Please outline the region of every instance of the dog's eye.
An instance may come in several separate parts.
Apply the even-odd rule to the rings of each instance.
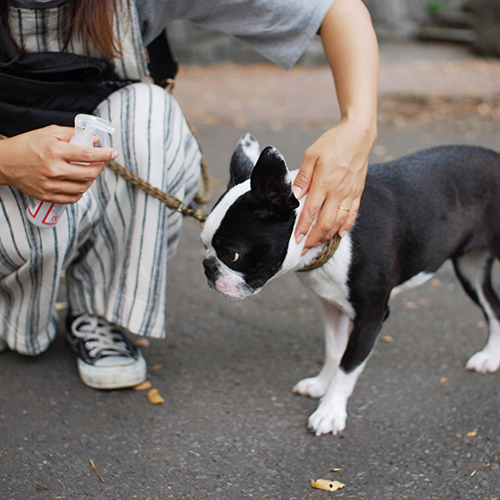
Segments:
[[[224,257],[229,261],[233,263],[239,260],[239,254],[236,252],[229,250],[225,250],[224,253]]]

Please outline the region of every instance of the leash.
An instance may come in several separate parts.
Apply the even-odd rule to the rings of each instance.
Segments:
[[[337,249],[340,244],[341,240],[340,236],[336,233],[330,240],[326,242],[321,252],[306,266],[296,271],[297,272],[306,272],[311,271],[320,267],[326,263],[333,255]]]
[[[177,211],[183,215],[192,217],[202,223],[206,220],[208,214],[203,214],[201,208],[192,208],[176,197],[168,194],[153,186],[142,178],[131,172],[114,160],[105,163],[106,167],[113,171],[124,179],[151,196],[166,204],[169,209]],[[204,189],[203,194],[197,193],[194,200],[197,205],[206,205],[210,200],[212,195],[213,187],[211,176],[206,162],[202,153],[200,165]],[[199,145],[194,129],[188,125]],[[0,135],[0,140],[6,139],[6,136]]]

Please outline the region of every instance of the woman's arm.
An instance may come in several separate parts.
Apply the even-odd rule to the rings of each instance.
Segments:
[[[22,134],[0,141],[0,185],[10,185],[39,200],[65,204],[76,203],[90,187],[94,181],[104,168],[104,162],[118,157],[118,152],[112,148],[94,148],[68,144],[75,132],[73,128],[54,126],[50,126]],[[75,165],[69,162],[85,162],[91,165]]]
[[[294,185],[294,192],[300,197],[309,193],[295,233],[298,243],[302,240],[317,217],[317,221],[306,240],[304,252],[322,242],[329,240],[337,231],[343,237],[353,224],[359,207],[367,170],[369,152],[376,139],[377,133],[376,121],[378,85],[378,45],[369,13],[361,0],[335,0],[323,22],[320,31],[326,56],[333,74],[341,115],[341,123],[325,133],[307,149]],[[338,208],[346,207],[349,211]]]

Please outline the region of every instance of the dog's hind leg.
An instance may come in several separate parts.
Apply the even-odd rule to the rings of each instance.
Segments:
[[[489,326],[489,338],[484,348],[470,358],[466,365],[466,369],[484,373],[496,371],[500,366],[500,301],[491,284],[491,269],[495,258],[489,250],[477,250],[453,259],[455,270],[466,292],[482,309]]]
[[[318,376],[304,379],[295,385],[292,392],[312,397],[320,397],[324,395],[335,373],[338,369],[341,359],[347,345],[349,334],[349,327],[350,321],[347,315],[334,305],[322,298],[322,312],[325,334],[325,362]]]

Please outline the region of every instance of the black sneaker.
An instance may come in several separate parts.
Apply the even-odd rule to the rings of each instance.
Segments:
[[[145,381],[147,376],[147,364],[140,351],[124,334],[126,330],[108,322],[102,318],[85,314],[71,321],[67,333],[69,342],[78,355],[78,368],[81,379],[88,386],[97,389],[114,389],[132,387]]]

